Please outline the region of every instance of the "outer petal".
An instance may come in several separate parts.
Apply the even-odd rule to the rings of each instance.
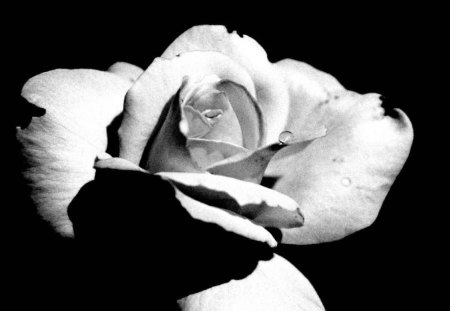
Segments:
[[[253,183],[246,182],[223,176],[219,176],[203,173],[204,174],[192,173],[176,173],[164,172],[158,174],[164,179],[168,180],[177,188],[185,194],[197,200],[210,205],[219,207],[250,219],[254,222],[266,226],[284,228],[290,228],[302,226],[303,221],[303,217],[295,201],[288,197],[280,193]]]
[[[220,199],[213,202],[215,205],[209,205],[187,195],[180,190],[177,186],[181,185],[182,190],[186,188],[182,183],[189,184],[193,187],[198,187],[196,192],[198,193],[203,190],[194,182],[204,178],[206,174],[201,174],[173,173],[160,173],[161,177],[170,181],[175,189],[177,199],[193,218],[206,222],[216,224],[227,230],[251,239],[269,244],[270,246],[275,247],[277,243],[271,234],[261,226],[253,223],[250,220],[224,209],[231,205],[224,200],[219,200],[225,196],[217,197],[212,191],[208,192],[214,197]],[[103,170],[124,170],[141,172],[146,174],[150,174],[137,165],[127,160],[120,158],[110,158],[104,160],[96,161],[95,168]],[[236,200],[243,205],[252,203],[257,205],[261,205],[261,209],[271,209],[264,205],[265,200],[265,193],[252,197],[241,192],[240,194],[232,193],[232,197],[239,196]],[[296,205],[291,199],[285,199],[283,203],[285,208],[289,208],[293,209]],[[203,189],[204,197],[209,193]],[[211,178],[206,177],[207,181],[211,182]],[[283,215],[291,215],[289,211]],[[283,200],[286,196],[280,194]]]
[[[215,52],[193,52],[183,54],[171,60],[161,58],[157,58],[139,78],[127,94],[123,120],[119,130],[120,142],[120,156],[137,164],[141,161],[142,155],[154,129],[158,130],[158,122],[164,122],[162,118],[166,116],[163,110],[170,101],[177,93],[181,86],[185,76],[199,80],[209,75],[215,75],[221,79],[228,79],[241,84],[253,95],[255,94],[253,83],[245,70],[225,55]]]
[[[24,159],[23,174],[31,190],[31,197],[37,206],[39,213],[55,227],[57,231],[64,235],[73,235],[73,229],[67,215],[67,206],[83,185],[94,178],[93,166],[96,156],[105,152],[107,145],[107,134],[106,129],[115,117],[121,113],[125,94],[131,83],[114,74],[93,70],[66,70],[60,69],[41,74],[30,79],[23,88],[22,96],[31,103],[46,110],[45,115],[33,119],[29,126],[23,129],[17,128],[17,138],[21,145]]]
[[[225,210],[203,203],[192,198],[175,188],[176,190],[176,197],[184,208],[186,209],[193,218],[207,222],[216,224],[231,232],[241,235],[250,239],[266,243],[273,247],[277,247],[277,242],[269,232],[261,226],[254,224],[250,220],[228,212]]]
[[[236,32],[230,34],[224,26],[213,26],[206,25],[193,27],[182,34],[165,50],[162,57],[172,58],[181,53],[192,51],[218,51],[228,56],[247,70],[252,79],[255,84],[256,90],[256,98],[262,109],[267,122],[267,143],[277,142],[279,133],[283,130],[283,126],[286,122],[288,115],[289,96],[283,80],[282,74],[268,61],[266,52],[255,40],[247,36],[240,37]]]
[[[269,165],[267,174],[280,177],[273,189],[287,194],[298,202],[305,216],[305,226],[298,229],[283,230],[283,242],[298,244],[315,243],[336,240],[371,224],[375,219],[391,185],[408,157],[413,137],[412,126],[406,115],[398,110],[398,118],[384,117],[384,111],[380,106],[381,102],[376,94],[361,95],[351,92],[342,90],[340,85],[331,77],[303,64],[285,60],[280,66],[290,87],[291,95],[291,113],[292,117],[285,127],[296,133],[323,124],[327,129],[327,136],[316,140],[303,153],[283,156],[284,152],[289,152],[289,147],[282,150]]]
[[[124,62],[116,62],[108,68],[108,72],[114,73],[131,82],[134,82],[144,71],[139,67],[135,66],[135,65]]]
[[[269,261],[260,261],[255,271],[244,279],[240,280],[233,280],[229,282],[189,296],[178,301],[180,308],[184,311],[217,311],[244,310],[249,311],[253,310],[258,311],[282,311],[305,310],[309,311],[324,310],[322,302],[309,282],[295,267],[282,257],[276,255]]]

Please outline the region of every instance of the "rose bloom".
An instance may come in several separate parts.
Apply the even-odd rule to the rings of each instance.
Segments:
[[[379,94],[359,94],[345,89],[335,78],[304,63],[289,59],[271,63],[262,47],[252,38],[228,32],[223,26],[196,26],[181,34],[145,71],[131,64],[115,63],[106,72],[86,69],[69,70],[57,69],[31,78],[23,88],[22,96],[30,103],[45,109],[45,114],[33,118],[29,126],[16,130],[24,158],[23,174],[31,191],[31,196],[40,214],[63,236],[74,237],[74,230],[66,210],[82,187],[94,178],[96,171],[107,170],[136,171],[159,176],[174,188],[175,197],[193,218],[220,226],[229,232],[276,247],[278,242],[266,228],[272,226],[282,231],[281,243],[296,244],[311,244],[337,240],[368,226],[375,220],[385,197],[408,156],[413,138],[412,126],[406,115],[398,109],[396,118],[385,116]],[[260,262],[255,270],[245,278],[228,282],[188,296],[177,301],[182,310],[323,310],[323,305],[311,285],[301,273],[282,257],[275,255],[272,259]],[[112,135],[119,135],[119,153],[111,155],[105,152]],[[121,121],[118,133],[107,135],[106,128],[119,116]],[[275,181],[272,189],[259,185],[264,177]]]

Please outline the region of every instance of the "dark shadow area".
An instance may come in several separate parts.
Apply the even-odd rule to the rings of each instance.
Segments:
[[[77,270],[75,293],[79,301],[93,296],[112,305],[132,301],[139,305],[144,305],[149,300],[166,303],[229,281],[233,279],[241,279],[253,272],[259,260],[267,260],[273,257],[272,249],[264,243],[257,242],[229,232],[218,226],[193,219],[174,197],[174,191],[172,186],[158,177],[131,171],[102,170],[98,172],[95,180],[84,186],[69,207],[69,215],[74,225],[77,259],[70,268]]]
[[[14,120],[13,121],[15,125],[23,129],[27,127],[31,123],[32,117],[40,117],[46,114],[46,109],[42,108],[30,103],[23,97],[19,96],[16,101],[15,105],[15,109],[20,112],[13,115]]]
[[[114,118],[113,120],[107,128],[107,140],[108,138],[107,148],[105,152],[109,154],[113,157],[118,157],[119,155],[119,138],[118,131],[122,122],[123,114],[121,114]]]
[[[279,177],[271,176],[264,176],[262,179],[260,184],[265,187],[272,189],[275,185],[276,183],[279,179]]]
[[[7,166],[2,176],[6,182],[2,186],[2,190],[6,190],[3,196],[2,212],[0,218],[2,236],[0,249],[2,254],[2,281],[3,286],[2,295],[3,303],[19,308],[31,305],[35,307],[50,307],[55,304],[61,305],[71,301],[72,278],[78,272],[66,268],[76,257],[73,240],[62,237],[54,231],[52,227],[38,214],[27,187],[19,173],[22,159],[19,155],[19,146],[13,139],[14,133],[12,129],[8,133]]]
[[[445,165],[439,158],[445,155],[445,131],[436,128],[447,124],[437,119],[446,112],[435,113],[445,100],[438,82],[445,82],[444,58],[439,58],[445,19],[428,14],[420,4],[416,13],[408,6],[396,11],[391,5],[371,14],[369,9],[355,14],[349,10],[347,15],[332,11],[327,17],[324,11],[292,10],[292,16],[282,14],[283,20],[275,22],[275,14],[237,17],[237,10],[223,18],[199,10],[201,17],[172,18],[169,23],[148,17],[136,18],[137,8],[131,8],[127,21],[122,6],[117,14],[94,13],[88,18],[85,14],[69,16],[68,12],[47,11],[47,16],[41,12],[21,9],[15,18],[5,19],[4,58],[5,71],[3,124],[7,125],[7,142],[1,153],[7,157],[2,168],[3,196],[0,230],[4,231],[1,248],[3,260],[2,281],[7,286],[2,295],[11,299],[17,310],[21,304],[63,308],[77,305],[86,310],[94,305],[88,302],[90,296],[100,308],[117,305],[117,301],[138,301],[151,308],[158,297],[171,296],[164,310],[171,308],[177,295],[251,272],[258,257],[257,245],[248,246],[242,241],[210,226],[204,228],[209,233],[189,232],[188,227],[194,223],[172,199],[164,197],[169,191],[156,179],[142,181],[153,187],[139,187],[127,177],[113,178],[99,183],[99,179],[86,187],[77,199],[80,215],[72,214],[82,237],[75,246],[72,240],[59,237],[37,213],[18,173],[20,159],[15,151],[14,135],[17,114],[27,109],[17,101],[22,86],[31,76],[57,68],[92,68],[104,70],[117,61],[127,61],[145,69],[184,30],[196,24],[225,24],[228,28],[250,36],[263,46],[271,62],[290,57],[305,62],[336,77],[344,87],[361,93],[374,92],[387,96],[383,106],[389,116],[393,107],[400,107],[411,120],[415,130],[415,139],[409,159],[390,191],[374,225],[340,241],[312,246],[279,246],[277,252],[292,262],[312,283],[328,310],[435,310],[434,305],[446,301],[442,286],[446,245],[445,198],[441,199]],[[195,279],[192,289],[176,280],[171,283],[161,281],[164,274],[168,279],[181,272],[180,280]],[[98,220],[99,226],[84,223],[91,217]],[[24,126],[34,113],[23,114]],[[276,180],[264,180],[263,184],[270,188]],[[87,239],[88,232],[95,237],[92,242]],[[243,270],[231,269],[243,263]],[[121,188],[112,185],[118,178]],[[178,218],[187,220],[180,227]],[[201,254],[196,263],[194,254]],[[111,18],[102,22],[101,16]],[[118,200],[122,193],[126,199]]]

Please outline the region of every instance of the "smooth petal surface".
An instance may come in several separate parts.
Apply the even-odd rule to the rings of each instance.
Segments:
[[[280,193],[259,185],[242,181],[232,178],[208,174],[163,172],[158,174],[164,179],[169,181],[178,189],[185,194],[194,199],[209,205],[219,207],[250,219],[257,224],[273,227],[284,228],[290,228],[302,226],[303,221],[303,217],[295,201],[288,197]]]
[[[187,146],[187,140],[184,134],[180,131],[181,111],[178,99],[180,93],[176,93],[175,97],[171,99],[167,114],[164,114],[164,121],[155,132],[151,144],[146,147],[150,148],[143,158],[139,160],[135,157],[134,161],[130,159],[126,159],[137,165],[142,165],[149,173],[154,173],[163,171],[182,172],[201,172],[200,168],[192,158]],[[124,151],[129,149],[121,149],[120,154]],[[126,131],[127,135],[133,133]],[[146,124],[140,124],[145,127]],[[136,126],[140,126],[137,122]]]
[[[127,159],[137,164],[141,161],[142,155],[154,129],[158,131],[158,122],[162,122],[161,114],[166,106],[175,95],[181,87],[185,76],[195,80],[200,80],[205,77],[214,75],[221,79],[234,81],[242,85],[254,96],[255,92],[253,83],[247,72],[240,66],[224,55],[216,52],[202,52],[185,53],[172,59],[157,58],[137,80],[126,96],[124,116],[119,132],[120,140],[120,157]]]
[[[242,131],[243,141],[243,146],[248,149],[254,150],[263,144],[265,140],[265,126],[264,116],[259,104],[244,87],[232,81],[221,81],[217,86],[217,88],[225,93],[238,119]]]
[[[315,141],[302,153],[282,154],[289,153],[289,148],[283,149],[268,166],[267,175],[279,177],[274,189],[290,196],[298,202],[305,217],[305,226],[298,229],[283,230],[283,242],[295,244],[317,243],[335,240],[368,226],[375,220],[384,199],[407,158],[411,147],[413,135],[411,123],[403,112],[398,110],[398,118],[385,117],[378,94],[361,95],[345,90],[331,77],[303,64],[288,60],[279,65],[290,87],[291,97],[291,118],[285,127],[295,134],[321,125],[327,127],[327,135]]]
[[[124,62],[117,62],[115,63],[109,67],[107,71],[116,74],[132,83],[144,72],[141,68],[132,64]]]
[[[242,280],[233,280],[229,282],[195,294],[190,295],[178,301],[180,308],[184,311],[240,311],[244,310],[249,311],[295,311],[299,310],[312,311],[325,310],[321,301],[311,284],[293,265],[283,258],[275,254],[271,260],[267,261],[260,261],[254,272]]]
[[[289,130],[297,136],[305,133],[317,131],[317,127],[323,126],[323,124],[319,124],[311,120],[312,114],[316,106],[322,103],[327,103],[337,95],[334,93],[344,92],[345,88],[331,75],[315,68],[308,64],[290,59],[284,59],[274,64],[282,76],[285,85],[290,95],[288,118],[283,130]]]
[[[21,153],[24,158],[23,174],[31,191],[31,196],[41,215],[54,226],[59,233],[70,236],[73,234],[72,225],[67,215],[67,206],[85,183],[93,179],[95,171],[93,167],[96,157],[104,153],[107,146],[107,134],[106,129],[113,119],[121,113],[123,106],[123,99],[131,83],[115,74],[93,70],[66,70],[60,69],[41,74],[30,79],[23,88],[22,95],[27,101],[46,110],[45,114],[40,117],[34,117],[27,128],[17,128],[17,138],[22,148]]]
[[[274,143],[258,149],[254,151],[248,151],[223,160],[212,165],[206,168],[207,171],[213,174],[231,177],[241,180],[251,182],[258,184],[260,183],[269,164],[272,159],[279,151],[288,146],[287,144],[281,143]],[[309,146],[314,140],[325,135],[327,129],[318,127],[318,131],[311,133],[305,133],[289,145],[289,149],[290,153],[282,153],[285,155],[293,153],[291,152],[299,153]]]
[[[190,152],[192,158],[203,171],[208,167],[229,158],[239,154],[247,153],[248,150],[240,146],[220,141],[207,140],[201,139],[187,139],[187,146]]]
[[[181,34],[165,51],[161,56],[167,58],[172,58],[181,53],[192,51],[217,51],[226,55],[234,61],[246,69],[254,83],[256,88],[256,98],[262,109],[265,117],[267,126],[266,135],[266,143],[272,143],[277,141],[279,133],[282,131],[288,117],[289,95],[283,79],[282,75],[274,65],[268,61],[266,52],[255,40],[245,35],[242,37],[235,32],[229,33],[224,26],[216,26],[205,25],[193,27]],[[229,79],[235,82],[239,82],[235,80]]]

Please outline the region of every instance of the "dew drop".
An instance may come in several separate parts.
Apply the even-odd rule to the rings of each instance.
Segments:
[[[342,178],[341,182],[343,186],[346,186],[347,187],[351,185],[351,179],[347,177],[343,178]]]
[[[279,136],[279,143],[283,145],[287,144],[294,136],[292,132],[288,131],[283,131]]]

